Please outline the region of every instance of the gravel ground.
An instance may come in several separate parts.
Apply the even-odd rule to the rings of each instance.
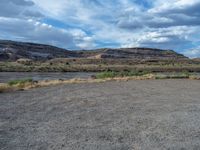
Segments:
[[[143,80],[141,81],[114,82],[83,84],[78,84],[64,85],[34,89],[27,91],[0,94],[0,149],[3,150],[130,150],[161,150],[191,150],[200,150],[200,82],[192,80]]]

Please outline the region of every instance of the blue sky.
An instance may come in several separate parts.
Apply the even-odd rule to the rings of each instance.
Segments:
[[[69,49],[90,49],[104,47],[147,47],[167,49],[171,49],[191,57],[200,57],[200,0],[114,0],[0,0],[0,39],[34,42],[49,44]]]

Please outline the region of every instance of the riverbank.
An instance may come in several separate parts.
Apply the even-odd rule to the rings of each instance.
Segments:
[[[97,73],[93,72],[0,72],[0,83],[6,83],[13,80],[20,80],[27,79],[27,78],[31,79],[35,81],[52,80],[67,80],[75,78],[80,78],[85,79],[89,78]]]
[[[134,72],[130,73],[124,72],[102,72],[97,74],[94,76],[89,77],[91,78],[75,78],[64,80],[65,79],[51,80],[47,80],[35,81],[30,78],[30,79],[13,80],[8,82],[9,83],[0,83],[0,93],[7,92],[17,91],[22,90],[26,90],[34,88],[42,87],[53,86],[63,84],[75,84],[80,83],[78,84],[85,83],[97,83],[109,81],[120,81],[139,80],[147,80],[152,79],[150,80],[167,79],[183,79],[200,80],[200,75],[196,75],[187,73],[163,74],[157,74],[141,72]]]
[[[192,61],[179,62],[167,61],[156,61],[138,62],[138,63],[134,61],[133,62],[128,60],[118,60],[118,64],[115,60],[92,60],[92,62],[84,62],[87,60],[79,60],[73,59],[75,60],[71,62],[61,61],[57,62],[49,61],[41,62],[37,61],[29,63],[7,62],[0,62],[0,72],[92,72],[113,71],[135,71],[135,70],[139,71],[160,72],[180,72],[184,71],[193,72],[200,72],[200,62]]]

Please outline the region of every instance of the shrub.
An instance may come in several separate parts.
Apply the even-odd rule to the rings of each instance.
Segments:
[[[140,71],[134,70],[136,71],[123,71],[119,72],[113,71],[107,71],[99,73],[96,74],[96,78],[98,79],[109,78],[120,77],[135,76],[142,76],[150,73],[152,72],[146,71]]]
[[[12,80],[8,82],[8,85],[12,86],[15,85],[19,85],[17,84],[21,85],[26,83],[30,83],[34,81],[31,79],[20,79],[18,80]]]
[[[96,78],[98,79],[109,78],[113,78],[117,75],[116,72],[110,71],[107,71],[103,72],[96,74]]]
[[[173,73],[168,75],[162,74],[157,74],[155,77],[155,79],[186,79],[190,77],[190,74],[186,72],[181,72],[183,73]]]
[[[30,59],[20,58],[22,59],[18,59],[17,62],[17,63],[25,65],[32,65],[33,61]]]

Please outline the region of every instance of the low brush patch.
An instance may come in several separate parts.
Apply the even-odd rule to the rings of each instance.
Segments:
[[[163,74],[157,75],[155,75],[155,79],[189,79],[191,75],[187,72],[184,72],[180,73],[174,73],[167,75]]]
[[[33,79],[20,79],[18,80],[12,80],[8,82],[8,85],[11,86],[18,85],[22,85],[28,83],[32,83],[33,81]]]
[[[141,76],[146,75],[152,73],[148,71],[140,71],[134,70],[136,71],[119,71],[121,72],[113,71],[107,71],[99,73],[96,74],[96,78],[99,79],[109,78],[122,77],[126,77],[137,76]]]

